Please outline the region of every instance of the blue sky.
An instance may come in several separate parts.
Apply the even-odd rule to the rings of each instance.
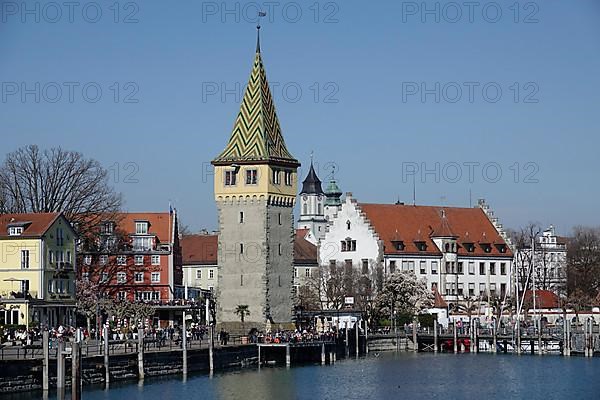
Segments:
[[[313,150],[323,181],[328,174],[324,165],[334,163],[342,191],[351,191],[362,202],[412,201],[412,168],[416,167],[417,203],[469,206],[469,198],[485,197],[507,227],[518,227],[532,221],[556,225],[563,234],[577,224],[598,225],[597,199],[600,194],[597,173],[600,169],[598,107],[600,103],[600,2],[593,1],[486,2],[474,2],[471,9],[462,2],[377,2],[371,5],[363,1],[242,2],[180,1],[170,3],[147,0],[143,2],[83,1],[70,8],[47,2],[0,2],[0,73],[2,84],[0,111],[4,153],[30,143],[78,150],[111,168],[113,184],[126,197],[126,209],[133,211],[167,210],[169,200],[178,208],[183,222],[195,229],[217,227],[211,176],[205,167],[226,146],[238,109],[239,97],[249,75],[254,52],[256,4],[268,12],[262,23],[262,51],[282,127],[290,151],[307,166]],[[437,171],[422,175],[421,169]]]

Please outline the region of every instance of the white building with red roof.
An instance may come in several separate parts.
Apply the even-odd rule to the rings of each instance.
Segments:
[[[324,239],[320,242],[319,261],[321,266],[345,264],[360,269],[361,273],[372,276],[392,274],[395,270],[413,270],[418,277],[424,278],[432,289],[436,288],[450,304],[468,299],[480,298],[485,301],[494,297],[504,298],[510,295],[512,284],[512,268],[513,254],[501,233],[482,208],[443,207],[396,204],[359,204],[349,192],[341,208],[329,223]]]

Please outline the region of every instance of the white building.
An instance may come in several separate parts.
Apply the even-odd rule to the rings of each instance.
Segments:
[[[450,304],[468,299],[480,298],[485,301],[491,298],[509,296],[511,291],[513,254],[495,226],[480,207],[470,208],[419,206],[396,204],[360,204],[348,193],[340,209],[329,223],[324,239],[319,244],[319,262],[322,267],[340,263],[360,269],[361,273],[375,277],[379,275],[386,276],[400,269],[414,271],[418,277],[425,278],[429,287],[436,288]]]
[[[317,241],[323,238],[327,222],[325,215],[325,204],[326,196],[322,189],[321,182],[314,169],[312,160],[307,178],[303,182],[303,187],[300,193],[300,217],[298,223],[298,229],[307,229],[316,237]]]
[[[535,252],[533,259],[535,274],[530,276],[531,282],[527,285],[529,289],[535,280],[536,289],[551,291],[559,295],[563,294],[566,288],[567,278],[567,239],[556,235],[555,226],[551,225],[548,229],[544,230],[541,235],[536,237]],[[519,271],[519,276],[526,277],[531,264],[531,244],[516,250],[515,259],[515,264]],[[520,282],[521,289],[524,287],[523,282]]]

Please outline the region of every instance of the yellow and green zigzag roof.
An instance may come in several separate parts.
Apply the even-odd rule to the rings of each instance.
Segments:
[[[234,127],[228,144],[224,151],[213,160],[213,164],[225,164],[233,162],[276,162],[298,164],[298,162],[287,149],[284,141],[261,57],[260,49],[257,47],[252,71]]]

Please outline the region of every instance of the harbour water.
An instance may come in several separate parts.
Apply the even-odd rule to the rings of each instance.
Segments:
[[[83,400],[147,400],[214,399],[226,400],[241,399],[311,399],[429,399],[525,399],[532,400],[565,399],[581,400],[586,399],[600,399],[600,359],[578,357],[453,354],[382,353],[358,359],[339,360],[335,365],[320,366],[314,365],[293,367],[289,369],[277,367],[267,367],[220,373],[213,376],[199,375],[190,376],[184,381],[181,377],[147,380],[142,384],[130,384],[114,385],[109,390],[88,388],[84,390]],[[28,394],[13,399],[34,398]]]

